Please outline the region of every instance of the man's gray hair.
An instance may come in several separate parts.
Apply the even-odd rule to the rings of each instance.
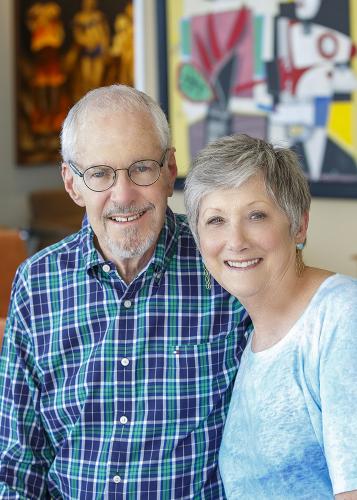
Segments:
[[[216,190],[226,190],[239,187],[252,177],[258,175],[262,176],[266,187],[267,193],[288,217],[292,236],[297,234],[303,214],[309,210],[311,199],[308,183],[303,172],[296,154],[290,149],[274,146],[266,141],[243,134],[226,136],[212,142],[201,151],[193,161],[185,183],[185,203],[189,224],[197,243],[199,244],[197,228],[201,200],[208,194]]]
[[[169,126],[165,114],[157,103],[150,97],[144,93],[131,87],[124,85],[115,84],[110,86],[97,88],[84,95],[70,110],[62,126],[61,139],[61,151],[63,162],[73,161],[78,157],[79,151],[77,150],[78,138],[81,131],[85,126],[91,113],[95,112],[99,114],[113,114],[123,112],[138,112],[147,113],[152,119],[154,128],[156,128],[161,147],[164,150],[171,146],[171,140]]]

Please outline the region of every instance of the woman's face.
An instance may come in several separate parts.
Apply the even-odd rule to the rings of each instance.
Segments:
[[[304,241],[306,228],[294,238],[290,233],[290,223],[288,218],[267,194],[263,180],[259,175],[251,178],[240,187],[226,190],[218,190],[204,197],[200,206],[198,225],[198,231],[201,250],[206,266],[216,280],[232,294],[241,300],[259,297],[273,293],[276,287],[280,287],[288,276],[295,276],[296,241]]]

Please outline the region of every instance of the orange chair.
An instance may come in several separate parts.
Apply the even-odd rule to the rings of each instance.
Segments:
[[[2,341],[5,329],[6,320],[4,318],[0,318],[0,352],[1,350]]]
[[[5,318],[7,314],[12,284],[15,273],[17,268],[22,261],[25,260],[28,254],[27,251],[26,243],[22,238],[20,232],[14,229],[0,228],[0,311],[0,318]],[[0,323],[0,344],[1,346],[2,334],[4,325]]]

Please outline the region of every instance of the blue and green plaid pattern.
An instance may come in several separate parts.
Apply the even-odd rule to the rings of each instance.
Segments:
[[[229,401],[249,321],[241,305],[212,280],[211,290],[205,284],[202,263],[184,217],[175,215],[168,209],[166,222],[153,258],[145,270],[127,287],[119,277],[113,264],[103,260],[93,246],[93,233],[86,219],[80,232],[37,254],[22,265],[15,279],[0,366],[0,449],[1,453],[0,498],[53,499],[219,499],[225,498],[217,467],[217,455]]]

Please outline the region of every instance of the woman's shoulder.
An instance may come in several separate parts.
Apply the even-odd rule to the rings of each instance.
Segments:
[[[329,296],[338,298],[349,296],[357,301],[357,279],[350,276],[337,273],[334,274],[330,273],[322,280],[317,290],[322,298],[324,296]]]
[[[321,283],[311,300],[308,307],[303,316],[300,325],[300,341],[307,360],[312,360],[312,366],[315,366],[316,360],[316,356],[323,356],[332,355],[336,357],[341,356],[347,344],[355,356],[357,352],[357,280],[352,277],[340,274],[329,274]]]
[[[338,273],[334,273],[323,269],[313,268],[307,268],[307,276],[305,282],[306,287],[313,291],[312,296],[312,300],[317,297],[317,298],[322,299],[328,297],[352,295],[357,301],[357,279],[349,276]]]
[[[354,324],[357,328],[357,279],[350,276],[337,273],[335,274],[328,273],[322,280],[312,298],[309,307],[309,311],[315,321],[319,321],[325,324],[335,325],[339,324],[343,325],[347,323]]]

